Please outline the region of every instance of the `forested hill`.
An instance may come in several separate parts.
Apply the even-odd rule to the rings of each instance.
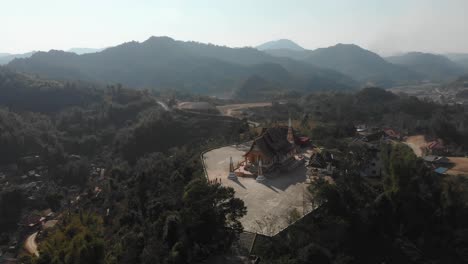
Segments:
[[[256,47],[259,50],[274,50],[283,49],[301,51],[305,50],[305,49],[296,43],[288,39],[278,39],[280,40],[270,41],[262,44]]]
[[[217,145],[238,142],[240,134],[248,129],[247,123],[231,117],[189,114],[178,110],[168,111],[163,109],[149,92],[125,88],[119,85],[96,89],[84,83],[66,83],[44,80],[0,69],[0,172],[1,176],[0,203],[0,233],[2,250],[11,241],[22,246],[27,230],[17,225],[37,211],[51,208],[59,221],[57,228],[42,232],[39,244],[40,257],[31,258],[22,253],[20,263],[38,264],[43,263],[126,263],[196,263],[228,248],[243,229],[238,220],[246,211],[242,201],[234,197],[234,191],[218,185],[208,185],[203,175],[199,157],[201,150]],[[104,168],[107,177],[96,180],[96,166]],[[32,170],[38,172],[34,178],[25,176]],[[75,194],[73,190],[78,190],[80,198],[75,200]]]
[[[0,67],[0,106],[8,107],[11,111],[29,111],[46,113],[49,112],[56,112],[68,107],[77,106],[86,106],[101,99],[102,91],[98,90],[96,85],[89,84],[82,82],[61,82],[41,79],[22,74],[16,73],[4,67]]]
[[[394,56],[386,58],[389,62],[406,67],[411,70],[419,73],[429,80],[436,81],[441,81],[443,82],[449,80],[454,79],[466,72],[463,67],[445,57],[441,55],[437,55],[428,53],[415,52],[411,52],[398,56]]]
[[[3,53],[3,55],[0,55],[0,65],[4,65],[7,64],[16,58],[27,58],[31,56],[35,53],[35,51],[31,51],[33,52],[30,52],[22,54],[11,54]]]
[[[290,59],[275,57],[252,48],[231,48],[193,42],[187,42],[177,41],[167,37],[152,37],[142,43],[136,42],[131,42],[107,49],[98,53],[78,55],[61,51],[40,52],[35,54],[30,58],[22,59],[17,59],[8,64],[10,68],[26,73],[37,74],[43,77],[64,80],[73,80],[77,79],[105,83],[121,83],[129,87],[161,89],[171,88],[205,94],[230,94],[252,75],[258,75],[265,79],[276,83],[280,89],[310,91],[320,89],[352,89],[358,84],[347,76],[332,70],[326,70],[301,62]],[[280,76],[276,75],[279,68],[286,73]]]
[[[387,62],[378,55],[370,51],[364,49],[356,45],[348,44],[338,44],[331,47],[318,49],[313,51],[307,56],[305,60],[310,63],[335,70],[348,75],[360,81],[371,82],[377,85],[386,86],[391,86],[399,83],[403,83],[421,80],[422,76],[403,67],[392,64]]]
[[[201,116],[190,116],[178,111],[164,111],[149,92],[124,88],[120,85],[100,87],[81,82],[65,82],[44,80],[13,72],[0,67],[0,165],[17,161],[20,157],[30,155],[47,155],[52,149],[70,154],[78,154],[90,157],[101,154],[102,148],[106,147],[130,161],[134,161],[146,153],[166,151],[173,147],[191,144],[194,148],[212,138],[230,138],[243,124],[238,120],[230,118],[212,118]]]
[[[401,84],[417,82],[423,80],[424,76],[421,74],[406,68],[386,61],[377,54],[353,44],[337,44],[337,45],[325,48],[321,48],[314,50],[298,50],[280,49],[266,50],[266,52],[273,56],[285,58],[290,58],[303,61],[313,65],[333,70],[349,76],[363,83],[371,83],[383,87],[388,87]]]
[[[449,53],[443,55],[448,58],[452,61],[456,63],[462,67],[467,71],[468,71],[468,54],[464,53]]]

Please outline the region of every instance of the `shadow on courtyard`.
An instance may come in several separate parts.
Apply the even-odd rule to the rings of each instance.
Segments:
[[[275,188],[283,191],[285,190],[292,185],[301,184],[305,182],[307,178],[306,174],[307,170],[306,167],[302,166],[290,172],[284,173],[279,173],[273,177],[267,179],[264,183],[264,185],[270,188]]]

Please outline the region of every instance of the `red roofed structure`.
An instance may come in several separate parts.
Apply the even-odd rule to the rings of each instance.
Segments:
[[[398,139],[400,139],[401,138],[401,134],[393,129],[389,128],[384,128],[383,130],[386,135],[391,138]]]
[[[298,137],[296,140],[296,144],[300,145],[301,146],[306,146],[310,144],[310,139],[309,137],[301,136],[302,137]]]
[[[246,159],[251,163],[257,164],[261,159],[264,165],[268,165],[273,163],[282,161],[284,158],[292,156],[294,153],[294,145],[288,142],[287,138],[288,132],[288,127],[273,127],[265,130],[262,135],[255,139],[250,148],[244,155]]]

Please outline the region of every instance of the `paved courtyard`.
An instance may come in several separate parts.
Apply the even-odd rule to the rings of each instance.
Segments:
[[[235,181],[227,179],[229,168],[229,160],[232,156],[235,167],[238,161],[244,161],[243,155],[250,145],[246,144],[237,146],[236,145],[215,149],[208,152],[203,155],[204,160],[209,180],[221,180],[222,185],[234,188],[237,197],[243,200],[247,208],[247,214],[241,220],[245,230],[270,236],[274,235],[291,224],[294,219],[291,215],[291,212],[298,213],[302,216],[311,210],[310,198],[307,194],[306,185],[306,167],[300,167],[294,171],[289,173],[279,175],[272,179],[268,179],[262,183],[257,183],[254,178],[240,177]]]

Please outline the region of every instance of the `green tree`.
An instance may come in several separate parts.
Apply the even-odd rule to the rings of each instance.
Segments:
[[[234,197],[234,189],[222,187],[220,184],[208,184],[205,180],[195,179],[186,186],[183,198],[184,208],[181,213],[182,217],[182,225],[185,230],[185,234],[188,242],[192,249],[198,248],[195,257],[204,257],[208,253],[213,251],[226,250],[237,237],[243,229],[239,219],[246,214],[246,208],[241,200]]]
[[[81,264],[85,263],[94,264],[100,264],[104,263],[104,245],[103,236],[102,219],[92,214],[86,213],[81,213],[65,217],[62,223],[53,232],[48,235],[44,241],[40,243],[39,248],[40,255],[35,264]]]

